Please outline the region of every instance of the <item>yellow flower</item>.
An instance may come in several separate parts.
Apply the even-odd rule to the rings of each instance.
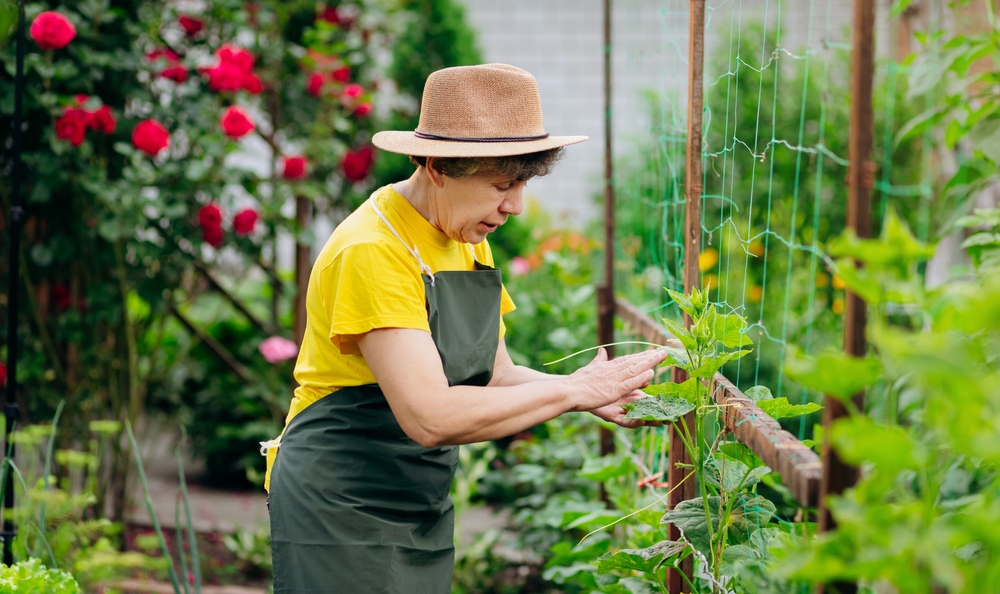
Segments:
[[[748,251],[753,255],[757,257],[763,257],[765,251],[765,247],[763,243],[759,241],[752,241],[748,247]]]
[[[844,310],[844,301],[838,298],[833,301],[831,308],[834,313],[838,315],[842,314]]]
[[[719,252],[713,248],[708,248],[699,254],[699,270],[703,272],[712,268],[719,262]]]
[[[703,276],[702,283],[703,287],[709,289],[714,289],[718,288],[719,284],[719,277],[714,274],[708,274]]]
[[[836,275],[834,275],[832,283],[834,288],[838,290],[841,290],[845,288],[845,284],[842,278]]]
[[[815,282],[815,286],[819,288],[825,288],[829,283],[830,279],[828,275],[821,272],[816,275]]]
[[[758,303],[762,300],[763,292],[763,287],[759,285],[753,285],[748,292],[748,300],[754,303]]]

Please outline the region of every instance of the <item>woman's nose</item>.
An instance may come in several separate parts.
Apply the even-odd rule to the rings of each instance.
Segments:
[[[522,195],[524,184],[519,184],[510,190],[501,204],[499,208],[500,211],[511,216],[517,216],[523,211],[523,200]]]

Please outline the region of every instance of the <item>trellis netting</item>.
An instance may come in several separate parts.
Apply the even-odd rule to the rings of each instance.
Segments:
[[[720,310],[746,316],[754,353],[727,365],[722,372],[742,391],[759,384],[794,403],[818,398],[790,382],[781,365],[791,347],[809,353],[843,344],[844,285],[828,269],[823,246],[845,228],[847,196],[847,142],[850,101],[850,5],[826,0],[795,2],[776,0],[716,0],[706,5],[700,278]],[[629,89],[615,94],[616,280],[618,293],[654,316],[681,317],[663,288],[683,291],[686,132],[689,2],[622,0],[616,3],[613,45],[615,86]],[[931,232],[931,156],[928,137],[894,143],[899,127],[921,110],[905,100],[905,66],[885,55],[894,45],[896,26],[885,5],[878,16],[879,56],[874,100],[876,120],[872,199],[876,234],[887,209],[894,208],[925,240]],[[800,439],[809,437],[805,417],[796,426]]]

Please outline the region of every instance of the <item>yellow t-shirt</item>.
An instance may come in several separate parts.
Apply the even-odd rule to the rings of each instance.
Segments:
[[[307,324],[293,374],[298,384],[286,420],[286,425],[306,407],[340,388],[373,384],[375,379],[359,350],[355,338],[374,329],[391,327],[419,329],[429,332],[424,286],[418,261],[380,218],[368,202],[372,201],[408,246],[417,250],[422,261],[435,273],[440,270],[475,270],[472,251],[479,263],[495,266],[487,240],[473,246],[452,240],[422,217],[405,198],[388,185],[375,191],[367,201],[338,225],[316,259],[309,280],[306,298]],[[501,317],[516,308],[504,287],[501,297]],[[270,470],[277,451],[272,447],[269,451],[265,487],[269,486]],[[505,326],[501,318],[498,340],[504,336]]]

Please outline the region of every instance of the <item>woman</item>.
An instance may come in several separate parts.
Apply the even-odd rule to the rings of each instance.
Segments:
[[[372,142],[383,150],[410,155],[417,169],[410,179],[382,188],[339,225],[315,261],[307,292],[307,327],[295,369],[296,390],[282,437],[267,447],[275,594],[324,592],[434,594],[450,592],[453,561],[453,508],[448,494],[457,463],[457,445],[506,437],[570,411],[587,411],[628,428],[621,405],[652,379],[653,370],[666,356],[656,351],[608,361],[603,349],[591,363],[569,376],[552,376],[514,365],[505,348],[502,315],[515,308],[495,267],[486,236],[522,210],[522,191],[529,178],[547,173],[564,147],[587,137],[550,137],[544,132],[536,80],[528,73],[512,66],[493,64],[440,70],[427,78],[417,132],[378,132]]]

